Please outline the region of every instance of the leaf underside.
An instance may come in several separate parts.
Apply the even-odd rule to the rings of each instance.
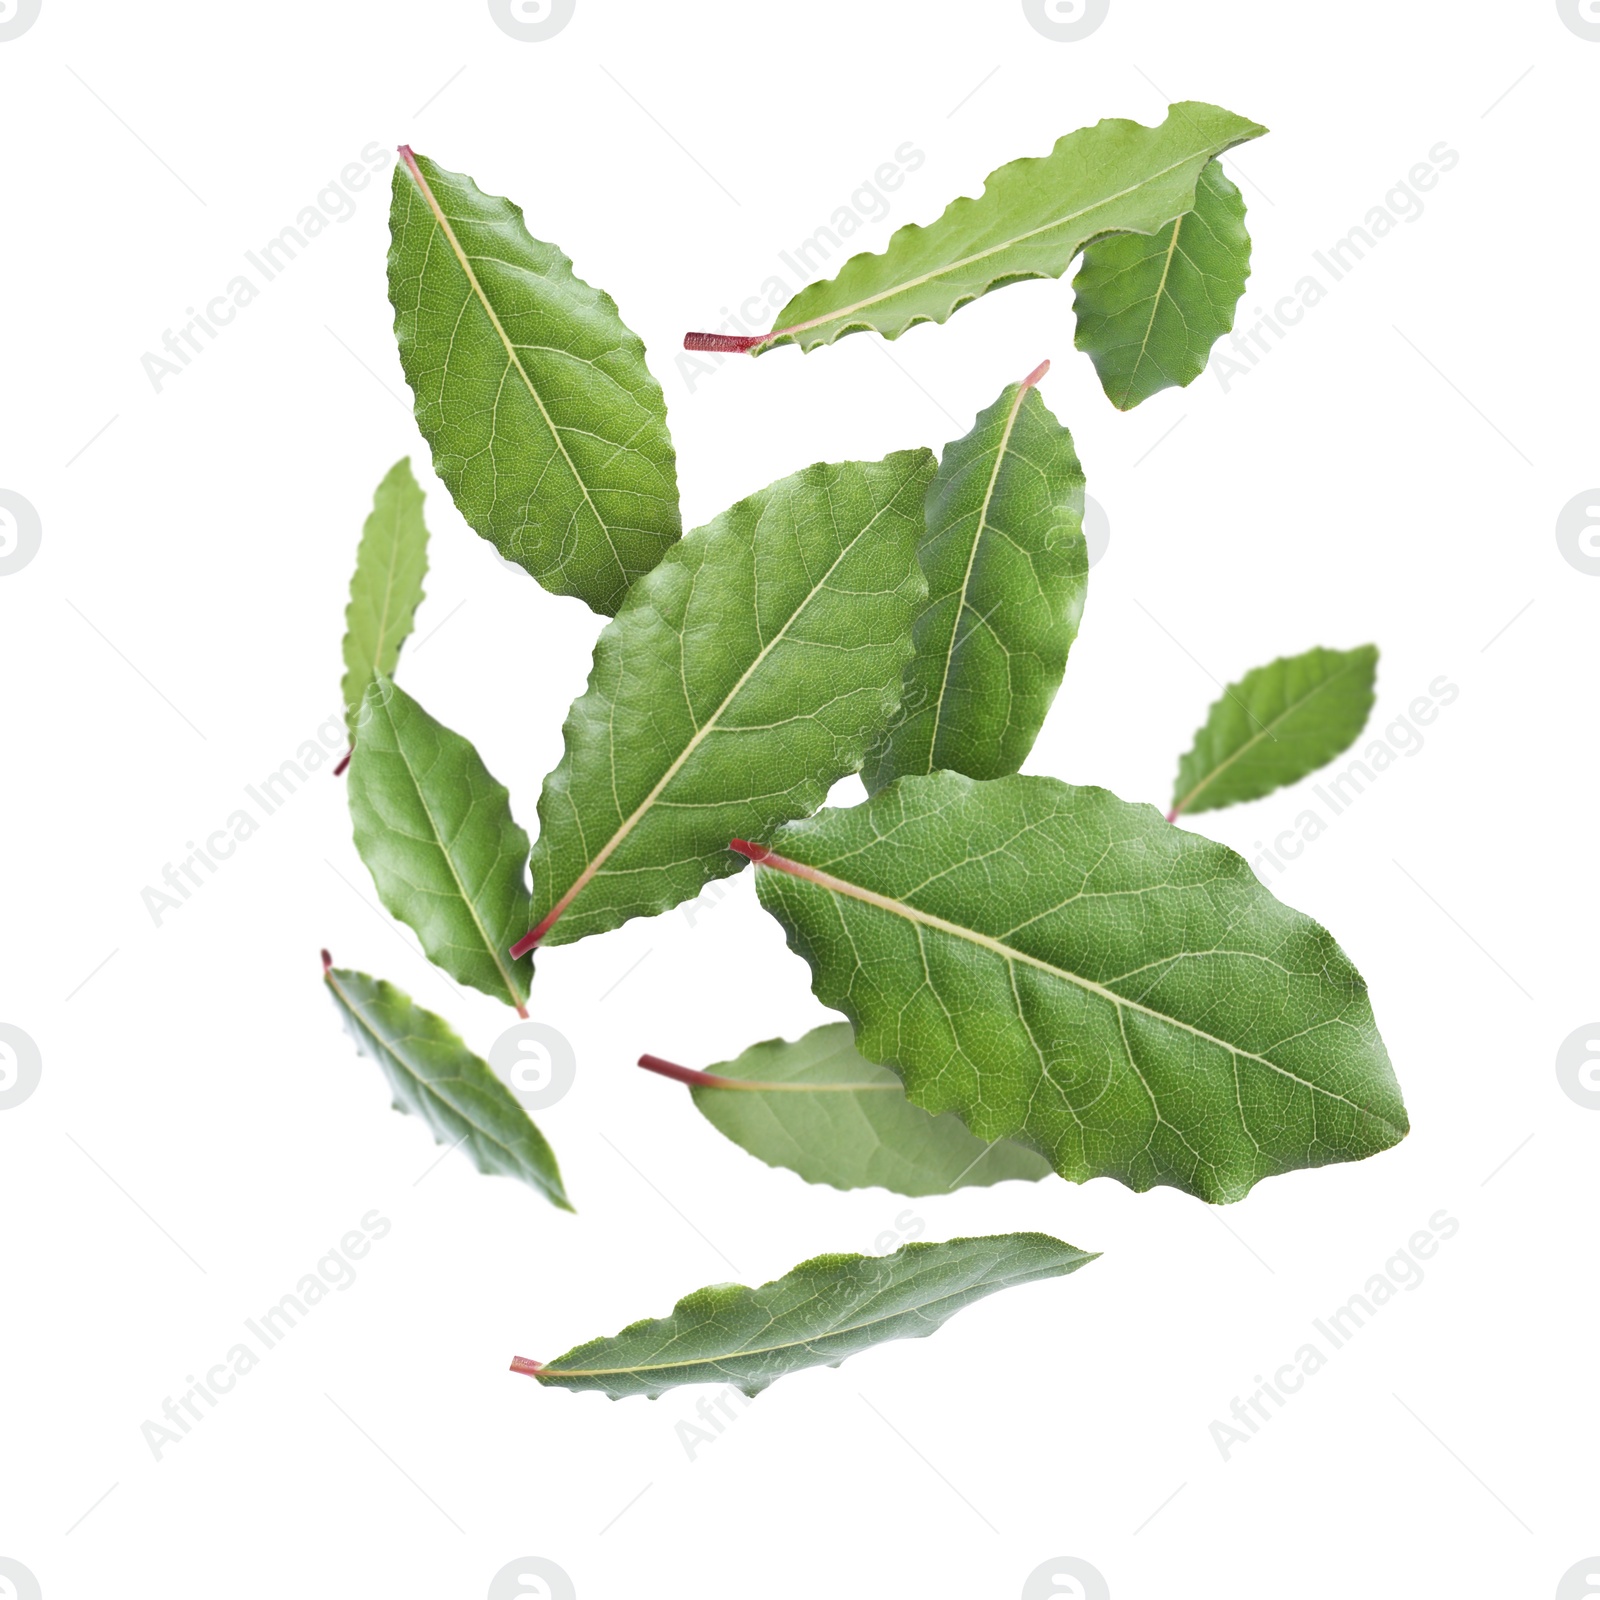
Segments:
[[[1174,788],[1172,815],[1208,810],[1259,797],[1297,781],[1335,758],[1360,735],[1374,702],[1378,647],[1365,645],[1349,651],[1315,648],[1297,656],[1280,658],[1245,675],[1213,704],[1191,750],[1181,758]]]
[[[1128,410],[1163,389],[1188,385],[1204,370],[1213,343],[1230,330],[1249,275],[1251,246],[1242,196],[1214,159],[1200,171],[1193,208],[1152,235],[1117,234],[1090,244],[1075,279],[1076,347],[1091,356],[1107,396],[1120,410]]]
[[[717,1077],[781,1086],[772,1090],[694,1086],[690,1091],[697,1109],[727,1138],[770,1166],[790,1169],[807,1181],[845,1190],[873,1186],[912,1196],[947,1193],[959,1187],[986,1186],[1014,1178],[1032,1181],[1051,1175],[1051,1164],[1037,1152],[1006,1140],[990,1144],[975,1137],[955,1115],[932,1116],[909,1102],[895,1072],[864,1059],[855,1049],[849,1023],[825,1024],[795,1041],[771,1040],[753,1046],[733,1061],[710,1069]]]
[[[324,974],[329,992],[359,1050],[379,1063],[394,1095],[394,1110],[418,1114],[441,1144],[465,1149],[482,1173],[516,1177],[532,1186],[558,1207],[571,1212],[554,1154],[525,1110],[484,1061],[472,1053],[444,1020],[420,1007],[391,984],[352,970],[333,968]]]
[[[980,779],[1015,773],[1031,749],[1062,678],[1084,604],[1088,577],[1088,553],[1082,530],[1085,479],[1068,430],[1057,422],[1031,382],[1009,385],[963,438],[947,444],[926,500],[926,531],[917,556],[928,581],[928,602],[915,624],[901,710],[864,765],[862,778],[871,793],[901,775],[951,769]]]
[[[1324,928],[1274,899],[1230,849],[1166,825],[1154,809],[1038,776],[978,782],[948,772],[902,780],[851,810],[830,810],[780,831],[757,875],[758,894],[812,970],[816,996],[852,1019],[860,1052],[901,1072],[910,1100],[931,1112],[956,1111],[981,1140],[1018,1137],[1048,1154],[1057,1171],[1074,1182],[1108,1174],[1138,1190],[1169,1183],[1214,1203],[1241,1199],[1264,1176],[1364,1157],[1394,1145],[1407,1131],[1406,1113],[1360,977]]]
[[[413,475],[409,459],[402,459],[391,468],[375,491],[373,508],[364,525],[347,610],[342,652],[346,668],[341,687],[347,723],[352,742],[366,691],[376,676],[393,676],[403,643],[412,631],[415,611],[423,597],[423,582],[427,568],[427,532],[422,515],[424,496]]]
[[[612,1338],[594,1339],[532,1373],[545,1386],[603,1391],[615,1400],[639,1393],[654,1398],[680,1385],[699,1383],[731,1384],[752,1396],[789,1373],[820,1365],[837,1366],[848,1356],[890,1339],[927,1337],[958,1310],[1000,1289],[1072,1273],[1095,1256],[1043,1234],[1022,1233],[944,1242],[910,1242],[889,1256],[823,1255],[799,1265],[783,1277],[756,1288],[726,1285],[701,1289],[679,1301],[667,1318],[636,1322]]]
[[[546,780],[539,802],[540,829],[533,855],[535,910],[547,944],[566,942],[669,908],[744,865],[726,849],[731,837],[765,830],[815,809],[833,782],[854,770],[898,703],[911,623],[926,587],[914,556],[933,456],[926,450],[898,452],[881,461],[814,465],[738,503],[679,543],[632,591],[624,608],[599,636],[587,690],[568,712],[562,761]]]
[[[349,798],[355,842],[387,909],[416,932],[429,958],[455,979],[518,1008],[528,999],[532,960],[512,960],[507,950],[527,923],[532,899],[525,879],[529,839],[510,814],[508,790],[491,776],[472,744],[437,721],[389,680],[380,677],[368,692],[349,774]]]
[[[393,178],[388,286],[402,365],[414,394],[416,419],[433,452],[433,464],[468,524],[557,595],[576,595],[601,614],[614,614],[632,582],[654,565],[681,534],[675,461],[661,389],[647,368],[643,343],[623,324],[612,297],[578,279],[564,253],[526,232],[520,207],[480,191],[470,178],[403,150]]]
[[[754,347],[757,353],[791,342],[809,351],[854,331],[875,331],[892,340],[919,322],[944,322],[960,307],[995,288],[1024,279],[1059,277],[1084,247],[1106,233],[1129,231],[1151,235],[1194,206],[1196,182],[1207,162],[1267,130],[1214,105],[1180,101],[1154,129],[1126,119],[1110,119],[1063,136],[1047,156],[1015,160],[991,173],[981,196],[957,198],[933,224],[904,226],[892,236],[884,253],[852,257],[833,279],[806,286],[780,313],[772,337]]]

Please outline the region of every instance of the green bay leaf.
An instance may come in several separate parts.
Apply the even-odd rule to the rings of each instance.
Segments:
[[[709,1074],[667,1070],[667,1077],[682,1074],[697,1108],[724,1136],[770,1166],[790,1169],[806,1180],[844,1190],[876,1186],[911,1197],[947,1193],[959,1187],[986,1186],[1011,1179],[1034,1181],[1051,1174],[1051,1164],[1035,1151],[1007,1140],[989,1144],[975,1137],[955,1115],[933,1116],[910,1102],[896,1073],[863,1057],[855,1049],[849,1023],[825,1024],[795,1041],[771,1040],[752,1046],[734,1060],[712,1068]],[[640,1062],[662,1070],[654,1057]]]
[[[752,1396],[783,1376],[814,1366],[836,1366],[853,1354],[889,1340],[929,1336],[959,1310],[998,1290],[1072,1273],[1096,1257],[1045,1234],[1022,1233],[936,1242],[911,1242],[888,1256],[822,1255],[799,1265],[782,1277],[753,1289],[731,1284],[702,1289],[681,1299],[668,1317],[634,1323],[613,1337],[593,1340],[546,1364],[518,1358],[511,1367],[546,1386],[601,1391],[615,1400],[639,1393],[653,1398],[687,1383],[731,1384]]]
[[[561,250],[528,234],[520,208],[402,146],[392,185],[389,291],[402,365],[415,397],[416,422],[433,450],[433,465],[472,528],[554,593],[577,596],[602,614],[614,614],[632,582],[654,565],[681,534],[675,463],[662,392],[646,365],[643,343],[624,324],[612,298],[579,279]]]
[[[1087,248],[1075,279],[1076,347],[1091,356],[1107,396],[1120,410],[1129,410],[1162,389],[1186,386],[1204,370],[1213,343],[1230,330],[1250,269],[1250,243],[1242,195],[1214,159],[1200,171],[1193,208],[1152,235],[1124,233],[1097,240]]]
[[[412,631],[415,610],[423,598],[423,582],[427,568],[427,530],[423,520],[423,493],[416,482],[408,458],[403,458],[390,469],[375,491],[373,510],[365,522],[352,581],[342,648],[346,671],[340,687],[352,742],[366,691],[376,676],[393,676],[403,643]]]
[[[1258,798],[1308,775],[1340,754],[1360,735],[1374,702],[1378,648],[1373,644],[1345,651],[1316,648],[1296,656],[1276,659],[1227,687],[1211,708],[1192,748],[1180,761],[1169,818]]]
[[[352,970],[334,968],[324,954],[325,981],[335,1005],[361,1052],[378,1061],[392,1090],[395,1110],[419,1115],[440,1143],[465,1149],[482,1173],[513,1176],[527,1183],[561,1209],[571,1211],[555,1158],[541,1131],[485,1061],[473,1054],[442,1018],[422,1008],[392,984]]]
[[[981,196],[956,198],[933,224],[902,226],[879,255],[861,254],[849,260],[834,278],[805,287],[780,312],[773,332],[752,338],[689,335],[690,348],[750,349],[759,354],[780,344],[796,343],[807,352],[855,331],[874,331],[891,340],[920,322],[942,323],[963,306],[995,288],[1026,279],[1059,277],[1083,248],[1104,234],[1125,230],[1152,235],[1194,206],[1196,184],[1204,165],[1230,148],[1265,133],[1263,126],[1201,101],[1171,104],[1163,122],[1154,129],[1126,119],[1109,119],[1061,137],[1048,155],[1014,160],[991,173]]]
[[[917,556],[928,581],[928,601],[913,630],[915,653],[907,669],[902,707],[884,738],[868,756],[861,775],[870,793],[901,775],[949,768],[980,779],[1014,773],[1030,751],[1061,681],[1084,604],[1089,562],[1082,528],[1085,480],[1069,431],[1056,421],[1034,386],[1048,368],[1046,362],[1024,382],[1008,386],[965,436],[947,445],[926,501],[926,531]]]
[[[514,949],[567,942],[670,908],[743,864],[726,850],[730,836],[765,830],[815,809],[833,782],[856,768],[898,704],[913,617],[926,589],[914,555],[934,457],[923,450],[898,452],[880,461],[813,465],[741,501],[681,542],[634,588],[620,613],[599,635],[587,691],[568,712],[562,761],[546,780],[539,802],[540,829],[532,860],[537,928]]]
[[[528,922],[532,898],[526,881],[527,835],[510,814],[508,790],[491,776],[471,742],[440,723],[388,679],[378,678],[367,693],[349,773],[349,800],[356,846],[387,909],[416,932],[427,955],[449,975],[521,1010],[529,992],[532,961],[511,958],[507,947]]]
[[[1156,810],[1042,776],[978,782],[949,772],[900,780],[856,808],[826,811],[779,831],[768,850],[754,845],[758,894],[812,970],[816,996],[852,1019],[860,1052],[899,1071],[911,1100],[932,1113],[955,1110],[981,1140],[1023,1137],[1074,1182],[1109,1174],[1137,1190],[1168,1183],[1215,1203],[1241,1199],[1259,1179],[1294,1169],[1359,1159],[1395,1145],[1407,1132],[1407,1115],[1360,976],[1324,928],[1273,898],[1232,850],[1167,825]]]

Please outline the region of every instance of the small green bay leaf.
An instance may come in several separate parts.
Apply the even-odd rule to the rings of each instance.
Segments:
[[[1316,648],[1296,656],[1279,658],[1224,689],[1179,765],[1169,818],[1258,798],[1306,776],[1348,749],[1365,725],[1374,701],[1378,648],[1373,644],[1345,651]]]
[[[1122,233],[1097,240],[1086,249],[1075,280],[1076,347],[1090,355],[1108,398],[1124,412],[1165,388],[1186,386],[1202,373],[1215,340],[1230,331],[1250,270],[1250,243],[1242,195],[1214,159],[1203,168],[1196,186],[1194,207],[1152,235]]]
[[[510,813],[508,790],[491,775],[471,743],[433,718],[412,698],[386,678],[377,679],[367,693],[349,773],[349,799],[355,842],[386,908],[415,931],[427,955],[451,977],[521,1009],[528,995],[533,963],[509,956],[510,943],[527,924],[532,900],[525,873],[529,838]]]
[[[560,1209],[571,1211],[555,1157],[539,1129],[485,1061],[473,1054],[443,1018],[422,1008],[390,983],[353,970],[333,968],[325,956],[325,982],[335,1005],[360,1051],[378,1062],[392,1090],[395,1110],[420,1115],[439,1143],[465,1149],[482,1173],[513,1176],[531,1185]]]
[[[929,1336],[961,1308],[1002,1289],[1071,1273],[1096,1257],[1044,1234],[1020,1233],[937,1242],[911,1242],[888,1256],[824,1255],[802,1263],[784,1276],[754,1289],[732,1284],[701,1289],[679,1301],[668,1317],[634,1323],[613,1337],[591,1340],[548,1364],[516,1359],[512,1369],[533,1376],[546,1387],[597,1390],[617,1399],[640,1393],[653,1398],[687,1383],[732,1384],[752,1397],[782,1376],[813,1366],[836,1366],[851,1355],[888,1340]]]

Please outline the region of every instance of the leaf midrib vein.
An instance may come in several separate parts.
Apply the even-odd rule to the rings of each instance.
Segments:
[[[1144,335],[1140,342],[1139,350],[1122,395],[1122,404],[1126,402],[1132,391],[1138,370],[1146,358],[1148,348],[1159,314],[1162,296],[1166,288],[1184,217],[1181,215],[1172,222],[1172,232],[1160,276],[1152,302],[1150,314]]]

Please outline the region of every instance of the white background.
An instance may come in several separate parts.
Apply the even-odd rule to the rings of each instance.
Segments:
[[[584,1600],[630,1596],[1013,1595],[1053,1556],[1092,1562],[1116,1596],[1555,1595],[1563,1572],[1600,1549],[1596,1512],[1593,1235],[1600,1118],[1557,1085],[1557,1045],[1595,1017],[1595,622],[1600,582],[1562,559],[1553,532],[1561,506],[1596,483],[1594,116],[1600,49],[1564,25],[1554,1],[1340,8],[1121,0],[1089,40],[1052,43],[1012,4],[673,5],[586,0],[558,38],[518,43],[479,5],[128,6],[45,0],[37,24],[0,48],[0,136],[5,152],[0,483],[38,507],[42,551],[0,584],[5,729],[0,1018],[38,1041],[43,1083],[0,1121],[0,1555],[26,1564],[46,1596],[478,1595],[517,1556],[557,1561]],[[580,1214],[439,1151],[347,1041],[320,982],[317,951],[398,982],[486,1051],[508,1018],[489,998],[454,992],[377,906],[326,768],[158,928],[139,897],[336,710],[347,577],[374,484],[406,452],[428,491],[432,570],[401,679],[441,719],[472,737],[528,825],[599,621],[501,564],[452,509],[411,420],[384,290],[387,174],[158,394],[140,361],[368,145],[402,141],[519,203],[642,335],[669,402],[687,526],[803,463],[945,442],[1038,359],[1112,526],[1062,693],[1028,767],[1165,805],[1176,760],[1223,682],[1285,651],[1380,643],[1379,731],[1444,674],[1460,697],[1272,886],[1332,929],[1364,973],[1414,1121],[1404,1145],[1369,1162],[1276,1178],[1224,1211],[1168,1190],[1016,1183],[925,1200],[811,1188],[722,1141],[679,1090],[630,1066],[641,1049],[705,1066],[825,1016],[743,875],[719,905],[675,913],[542,956],[533,1005],[578,1051],[577,1087],[542,1116]],[[1255,369],[1114,412],[1073,340],[1067,283],[1018,285],[903,338],[732,362],[691,385],[676,361],[683,330],[715,325],[906,140],[927,155],[856,249],[977,189],[990,169],[1109,114],[1159,121],[1167,97],[1214,100],[1273,129],[1234,161],[1256,245],[1246,308],[1272,305],[1442,140],[1459,164]],[[1106,1254],[1079,1275],[988,1299],[936,1334],[784,1380],[691,1459],[675,1431],[703,1390],[626,1403],[545,1390],[505,1369],[653,1314],[703,1282],[767,1280],[819,1250],[886,1249],[913,1226],[928,1238],[1036,1227]],[[348,1291],[332,1295],[158,1463],[140,1430],[374,1207],[393,1223]],[[1442,1208],[1461,1225],[1426,1270],[1227,1462],[1208,1431]],[[1306,786],[1195,823],[1253,856],[1309,804]]]

